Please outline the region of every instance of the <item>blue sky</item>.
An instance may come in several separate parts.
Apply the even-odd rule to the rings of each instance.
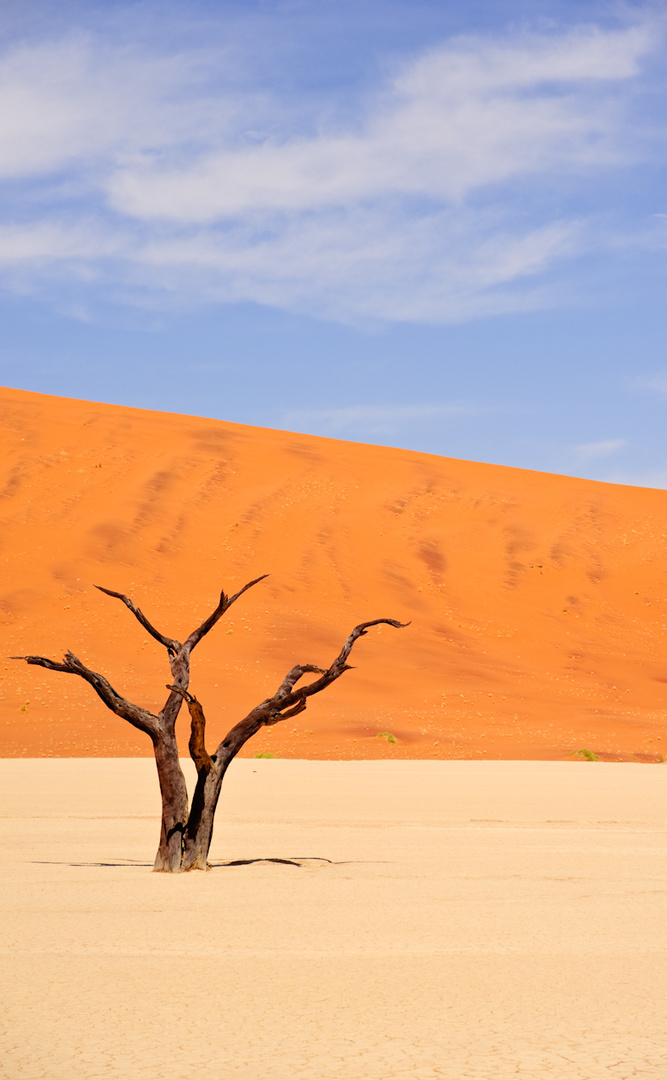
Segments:
[[[666,21],[662,5],[528,0],[449,2],[357,1],[84,3],[0,0],[0,381],[6,386],[417,449],[437,454],[667,488],[666,199]]]

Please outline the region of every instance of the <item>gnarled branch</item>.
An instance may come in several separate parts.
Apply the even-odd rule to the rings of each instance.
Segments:
[[[277,699],[284,697],[292,691],[294,686],[305,674],[309,673],[326,674],[327,670],[313,665],[295,665],[288,673],[274,696]]]
[[[325,689],[351,667],[346,662],[356,640],[367,633],[369,627],[384,624],[397,628],[404,628],[409,625],[390,619],[377,619],[357,625],[345,641],[339,654],[327,670],[313,665],[297,665],[291,669],[274,695],[257,706],[241,721],[233,727],[216,749],[214,758],[231,760],[250,737],[264,726],[270,726],[303,712],[307,705],[307,698]],[[300,688],[295,688],[297,682],[306,673],[320,674],[320,678]]]
[[[301,699],[295,706],[279,713],[275,717],[270,723],[276,723],[283,720],[291,718],[306,710],[307,703],[305,699]]]
[[[176,655],[182,647],[179,642],[160,633],[150,622],[139,608],[124,594],[110,590],[100,586],[94,586],[100,591],[110,596],[121,600],[135,616],[140,623],[148,632],[151,636],[166,648],[171,656]]]
[[[396,628],[406,628],[410,623],[403,624],[395,620],[385,619],[377,619],[357,625],[346,640],[339,654],[328,669],[324,670],[310,665],[302,665],[296,667],[287,675],[273,699],[288,699],[286,705],[297,699],[304,699],[322,691],[343,674],[346,670],[350,670],[350,666],[346,662],[356,641],[367,633],[369,627],[382,624],[386,624]],[[297,690],[292,689],[301,676],[308,672],[321,673],[321,678]],[[291,677],[298,672],[295,679]]]
[[[29,664],[43,667],[52,670],[78,675],[90,684],[106,706],[117,715],[126,720],[135,727],[145,732],[153,739],[157,736],[159,729],[159,719],[148,711],[137,706],[123,697],[115,690],[104,676],[86,667],[71,651],[67,651],[61,663],[39,656],[23,656],[11,658],[23,660]]]

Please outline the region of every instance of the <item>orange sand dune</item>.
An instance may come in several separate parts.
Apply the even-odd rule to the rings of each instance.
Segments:
[[[583,747],[609,759],[661,760],[667,699],[666,619],[667,615],[667,492],[619,486],[208,420],[2,390],[1,653],[59,656],[67,647],[109,678],[119,691],[156,711],[169,677],[164,650],[146,635],[122,604],[94,590],[94,583],[130,594],[157,626],[176,638],[186,634],[215,606],[220,587],[230,591],[263,572],[272,575],[240,601],[194,653],[192,688],[207,708],[211,742],[270,691],[294,662],[328,664],[355,623],[380,616],[412,621],[408,630],[380,629],[356,645],[356,668],[310,705],[307,713],[255,737],[246,750],[299,758],[440,757],[564,758]],[[80,681],[4,659],[1,665],[0,756],[142,755],[151,752],[148,739],[111,715]],[[391,731],[396,744],[377,736]]]

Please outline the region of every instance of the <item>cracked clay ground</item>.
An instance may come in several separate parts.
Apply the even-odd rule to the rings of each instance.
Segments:
[[[183,1080],[192,1075],[228,1080],[667,1080],[667,975],[665,960],[667,767],[659,765],[541,762],[307,762],[253,759],[235,762],[222,797],[210,872],[171,877],[149,873],[157,835],[157,784],[148,759],[0,761],[0,806],[9,847],[0,888],[1,950],[0,1074],[7,1080]]]

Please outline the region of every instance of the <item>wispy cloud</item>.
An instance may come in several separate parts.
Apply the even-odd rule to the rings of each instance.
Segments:
[[[625,159],[626,153],[616,141],[616,120],[590,90],[591,85],[614,83],[637,74],[639,58],[652,46],[647,27],[610,33],[588,28],[559,37],[530,36],[501,44],[473,40],[438,49],[412,64],[365,109],[355,129],[318,132],[311,137],[291,137],[285,132],[253,146],[246,137],[227,146],[172,165],[160,150],[115,170],[107,184],[111,203],[119,212],[140,218],[205,223],[253,211],[304,211],[324,207],[353,205],[387,196],[420,197],[457,202],[477,189],[530,173],[595,166]]]
[[[616,453],[627,445],[627,440],[623,438],[603,440],[580,445],[575,447],[574,451],[580,462],[586,462],[596,459],[605,458]]]
[[[656,42],[655,26],[643,23],[615,30],[586,26],[555,33],[451,40],[410,61],[344,115],[308,114],[256,87],[234,85],[234,65],[224,51],[208,47],[164,55],[82,34],[8,50],[0,62],[0,172],[10,216],[0,228],[0,267],[8,288],[51,290],[54,281],[110,290],[126,302],[158,304],[251,301],[342,319],[368,318],[444,322],[541,306],[554,300],[544,274],[563,260],[603,243],[589,221],[572,213],[555,215],[539,203],[541,186],[558,176],[585,179],[634,160],[640,147],[624,112],[626,94]]]

